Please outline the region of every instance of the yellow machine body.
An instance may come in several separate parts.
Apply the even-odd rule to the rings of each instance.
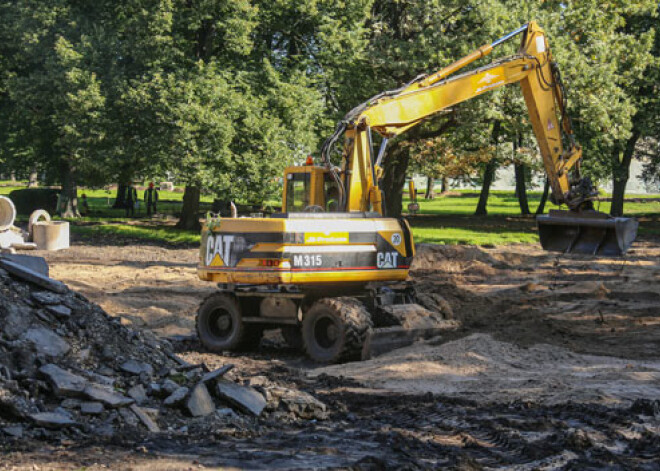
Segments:
[[[414,248],[407,223],[390,218],[370,217],[359,217],[356,213],[356,217],[337,219],[311,219],[307,217],[257,218],[240,218],[222,219],[205,228],[201,246],[199,276],[203,280],[229,284],[314,285],[345,283],[365,284],[372,281],[390,281],[405,280],[414,252]]]
[[[570,119],[565,115],[563,90],[557,80],[557,74],[546,36],[536,22],[531,22],[516,32],[524,34],[518,54],[498,60],[479,69],[456,75],[452,74],[478,59],[490,54],[494,47],[508,37],[482,47],[465,57],[433,74],[410,84],[394,95],[384,94],[369,101],[353,116],[347,119],[345,153],[349,171],[346,178],[349,191],[347,207],[351,210],[382,212],[382,201],[377,183],[380,170],[377,165],[373,169],[370,151],[370,134],[372,130],[389,139],[401,134],[439,112],[459,103],[510,84],[519,83],[526,103],[531,124],[536,137],[555,202],[571,204],[572,200],[569,173],[579,162],[582,154],[581,148],[574,143]],[[566,140],[562,143],[562,133]]]

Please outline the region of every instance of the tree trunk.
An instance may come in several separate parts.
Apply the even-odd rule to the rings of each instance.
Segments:
[[[429,200],[430,199],[434,199],[435,194],[434,193],[434,179],[431,177],[427,177],[427,182],[425,195],[425,199]]]
[[[17,182],[16,181],[16,175],[14,171],[11,171],[10,176],[10,181],[13,183]]]
[[[77,185],[75,179],[75,171],[68,162],[64,162],[61,167],[61,175],[62,187],[59,200],[58,209],[58,214],[64,218],[76,218],[81,216],[78,209],[77,190]]]
[[[186,185],[183,198],[183,205],[181,215],[176,227],[182,229],[199,231],[202,228],[199,220],[200,196],[200,188],[197,186]]]
[[[399,217],[402,211],[402,199],[410,157],[408,151],[404,149],[395,141],[390,144],[389,152],[386,153],[383,163],[383,176],[380,182],[380,186],[384,193],[384,202],[383,206],[385,214],[390,217]],[[439,136],[457,124],[452,115],[450,119],[445,122],[437,129],[425,131],[419,126],[406,134],[407,142],[413,142],[422,139],[428,139]]]
[[[622,156],[620,152],[615,152],[612,158],[612,166],[613,188],[611,208],[610,215],[615,216],[623,216],[625,191],[629,177],[629,171],[632,158],[634,154],[636,144],[641,134],[638,130],[633,130],[633,135],[627,140]]]
[[[409,162],[409,154],[407,150],[393,143],[383,162],[384,173],[382,178],[381,185],[385,195],[385,200],[384,204],[385,214],[390,217],[399,217],[402,211],[402,199],[406,178],[406,174]]]
[[[442,177],[441,182],[441,194],[445,194],[449,191],[448,184],[448,180],[446,177]]]
[[[30,172],[29,177],[28,188],[33,188],[38,187],[38,173],[36,169],[34,169]]]
[[[112,207],[114,209],[124,209],[125,207],[126,193],[126,189],[128,185],[125,183],[119,183],[117,187],[117,191],[116,196],[114,203]]]
[[[493,157],[487,164],[484,173],[483,182],[479,200],[477,207],[475,211],[475,215],[487,215],[487,204],[489,195],[490,187],[495,177],[498,163],[496,157]],[[501,125],[499,121],[496,121],[493,126],[492,135],[492,140],[496,146],[498,140]]]
[[[519,204],[522,215],[527,215],[531,214],[529,208],[527,194],[526,190],[525,175],[525,164],[515,164],[515,171],[516,191]]]
[[[610,215],[615,216],[623,216],[623,212],[625,191],[627,184],[628,178],[619,178],[613,177],[613,187],[612,200],[610,212]]]
[[[487,205],[489,194],[490,187],[494,179],[497,167],[497,162],[495,158],[493,158],[487,163],[486,168],[484,172],[483,182],[479,200],[477,207],[475,211],[475,215],[487,215]]]
[[[545,205],[547,201],[549,193],[549,180],[546,178],[544,185],[544,188],[542,196],[536,211],[535,214],[538,215],[543,214],[545,209]]]

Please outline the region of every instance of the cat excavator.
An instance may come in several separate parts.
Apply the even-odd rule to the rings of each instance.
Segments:
[[[593,202],[597,192],[589,179],[580,176],[581,148],[576,142],[566,108],[566,95],[557,66],[553,60],[544,31],[535,22],[531,22],[430,75],[421,75],[399,89],[378,94],[349,112],[322,146],[322,166],[310,161],[284,170],[282,212],[265,217],[209,217],[203,227],[198,274],[202,280],[217,283],[220,290],[201,303],[197,316],[197,331],[202,344],[212,351],[232,350],[258,343],[264,329],[279,327],[289,345],[304,348],[309,357],[318,362],[336,362],[367,357],[380,335],[408,339],[424,337],[424,332],[407,333],[403,326],[407,309],[418,307],[413,285],[406,281],[415,251],[412,233],[406,219],[384,214],[384,195],[378,185],[382,175],[381,165],[388,141],[437,114],[457,104],[509,84],[520,84],[555,203],[569,208],[537,217],[541,244],[545,249],[569,253],[616,255],[624,253],[636,238],[637,220],[612,217],[594,210]],[[491,53],[494,48],[518,35],[523,36],[518,53],[473,70],[457,74],[460,69]],[[342,135],[344,139],[341,167],[333,166],[330,155]],[[374,148],[373,133],[381,135],[379,151]]]

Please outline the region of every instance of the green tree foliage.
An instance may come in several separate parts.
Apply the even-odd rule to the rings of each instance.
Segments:
[[[122,0],[0,0],[0,158],[8,168],[46,171],[51,179],[62,184],[67,201],[75,202],[75,184],[121,183],[170,172],[190,190],[181,225],[197,226],[199,191],[209,191],[221,198],[258,203],[279,194],[281,169],[318,149],[337,121],[350,109],[379,92],[402,85],[420,73],[432,72],[535,18],[546,30],[569,92],[569,110],[585,154],[585,171],[597,179],[613,178],[621,202],[630,159],[659,135],[657,0],[559,1],[515,0],[297,0]],[[535,171],[533,137],[521,93],[515,86],[478,97],[436,117],[391,143],[383,184],[389,213],[396,214],[409,161],[427,173],[479,174],[482,180],[512,154],[500,151],[522,141],[525,166]],[[472,165],[469,157],[495,146],[488,164]],[[516,39],[497,49],[492,57],[514,53],[519,45]],[[473,65],[478,67],[492,60],[486,57]]]
[[[636,153],[645,161],[644,177],[647,182],[658,184],[660,180],[660,29],[657,18],[644,18],[642,23],[647,23],[644,27],[651,27],[655,33],[653,49],[654,62],[646,70],[644,76],[644,85],[641,89],[643,96],[639,98],[645,101],[640,109],[642,113],[639,120],[642,136],[635,149]]]
[[[631,161],[638,141],[650,130],[646,123],[658,116],[658,109],[649,102],[649,95],[657,82],[658,52],[654,45],[658,20],[658,2],[653,0],[599,2],[595,1],[571,2],[565,7],[561,4],[546,13],[551,24],[561,23],[561,30],[556,26],[552,29],[560,40],[554,48],[571,90],[571,108],[579,139],[585,148],[585,170],[596,177],[611,178],[613,183],[613,201],[611,213],[617,216],[623,214],[623,199]]]
[[[63,185],[63,213],[76,216],[76,181],[81,178],[93,179],[97,174],[94,158],[106,132],[103,114],[105,102],[98,76],[92,69],[88,54],[92,49],[92,44],[85,32],[95,20],[95,14],[75,4],[69,5],[54,0],[41,2],[7,2],[0,5],[0,9],[7,42],[2,45],[4,62],[4,77],[5,131],[8,137],[6,154],[26,157],[24,163],[50,170],[58,175]]]
[[[641,117],[640,112],[654,114],[642,91],[651,80],[654,61],[651,49],[657,22],[657,2],[652,0],[622,1],[536,1],[488,0],[464,2],[423,2],[384,0],[375,2],[372,14],[370,48],[374,73],[370,87],[392,88],[392,79],[399,85],[418,73],[436,70],[483,44],[487,43],[535,18],[548,33],[553,52],[568,87],[569,113],[573,116],[578,140],[584,148],[586,173],[597,179],[612,178],[626,182],[628,169],[625,158],[628,141],[636,136],[633,123]],[[500,122],[500,140],[511,142],[520,135],[526,143],[533,137],[522,97],[517,87],[508,87],[458,105],[452,114],[454,126],[434,126],[430,123],[400,138],[404,140],[416,140],[421,132],[425,139],[446,131],[457,147],[489,142],[494,122]],[[385,186],[397,199],[404,181],[391,176],[404,174],[409,157],[401,157],[406,153],[395,149],[386,165]],[[478,61],[474,66],[484,65],[494,57],[514,53],[520,43],[515,39],[497,49],[491,57]],[[390,211],[398,209],[390,197]],[[625,179],[616,176],[625,173]]]
[[[462,148],[456,149],[446,134],[429,139],[417,141],[404,141],[400,147],[408,148],[411,158],[410,165],[413,172],[422,174],[433,179],[455,179],[462,180],[472,178],[479,170],[481,166],[489,162],[497,154],[494,144],[468,150]]]
[[[169,171],[181,182],[193,188],[211,191],[220,197],[259,202],[279,193],[278,179],[284,166],[300,161],[317,147],[336,119],[348,82],[359,83],[359,78],[345,72],[351,60],[360,58],[365,42],[363,33],[370,5],[369,1],[310,0],[298,1],[154,0],[100,1],[45,0],[0,3],[3,43],[0,47],[0,98],[8,111],[4,116],[2,155],[27,163],[28,157],[52,175],[52,167],[63,168],[54,179],[64,183],[66,171],[73,183],[124,182]],[[194,226],[198,207],[194,204],[185,211],[192,214],[184,226]]]

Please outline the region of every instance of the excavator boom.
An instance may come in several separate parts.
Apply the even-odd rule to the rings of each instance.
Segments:
[[[520,83],[530,120],[552,191],[552,201],[558,205],[566,204],[570,210],[565,214],[554,211],[538,219],[541,242],[545,249],[585,253],[624,253],[636,236],[637,222],[631,219],[619,218],[615,220],[593,210],[593,199],[598,194],[588,178],[580,177],[582,149],[575,141],[570,119],[566,111],[566,95],[558,68],[553,60],[545,33],[535,22],[531,22],[492,43],[482,46],[469,55],[430,75],[419,77],[400,89],[379,94],[348,113],[337,129],[345,133],[345,170],[341,186],[343,198],[340,205],[346,211],[373,211],[383,214],[382,195],[378,185],[383,146],[377,157],[373,157],[372,131],[382,135],[384,143],[450,107],[480,95],[513,83]],[[517,54],[497,60],[485,66],[466,72],[458,73],[462,68],[491,53],[493,48],[519,34],[523,35],[520,48]],[[325,161],[331,169],[326,153],[340,133],[336,132],[324,147]]]

